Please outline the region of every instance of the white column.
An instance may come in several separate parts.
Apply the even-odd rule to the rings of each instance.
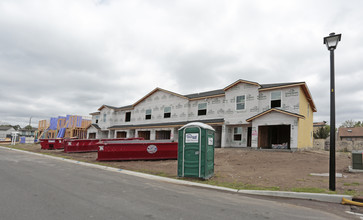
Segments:
[[[253,121],[252,124],[252,131],[251,146],[253,148],[257,148],[258,146],[258,126],[253,124]]]
[[[221,148],[227,147],[226,144],[226,140],[227,136],[226,138],[227,133],[227,129],[226,125],[222,125],[221,132]]]
[[[155,140],[156,134],[156,133],[155,129],[151,129],[150,132],[150,140]]]

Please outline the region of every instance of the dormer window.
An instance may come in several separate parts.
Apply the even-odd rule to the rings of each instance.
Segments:
[[[272,91],[271,94],[271,108],[274,108],[281,107],[281,91]]]

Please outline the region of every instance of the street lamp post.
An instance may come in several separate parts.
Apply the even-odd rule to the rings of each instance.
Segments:
[[[324,37],[324,43],[327,47],[330,52],[330,77],[331,81],[330,98],[330,151],[329,174],[329,188],[331,191],[335,191],[336,187],[336,179],[335,148],[335,85],[334,74],[335,76],[334,69],[334,51],[336,48],[338,43],[341,39],[341,34],[330,33],[328,37]]]

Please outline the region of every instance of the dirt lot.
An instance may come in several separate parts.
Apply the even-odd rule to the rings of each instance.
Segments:
[[[328,177],[314,176],[310,173],[329,173],[329,152],[325,151],[300,151],[296,152],[266,151],[235,148],[217,148],[215,152],[215,176],[204,182],[223,186],[244,189],[266,189],[295,191],[316,192],[327,193],[329,186],[329,181]],[[336,172],[344,175],[340,178],[336,178],[336,190],[338,194],[348,194],[358,196],[363,196],[363,173],[348,173],[348,166],[351,165],[351,154],[344,152],[336,152]],[[132,161],[110,162],[102,162],[102,164],[119,168],[171,177],[177,177],[177,160],[160,160],[158,161]],[[41,150],[39,145],[26,145],[16,145],[16,148],[22,148],[30,151],[56,155],[72,159],[89,162],[96,162],[97,153],[65,153],[60,150]]]

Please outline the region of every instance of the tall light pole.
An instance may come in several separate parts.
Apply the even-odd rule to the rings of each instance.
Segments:
[[[338,43],[341,39],[341,34],[330,33],[328,37],[324,37],[324,44],[326,44],[327,48],[330,52],[330,77],[331,81],[330,82],[331,86],[330,93],[330,151],[329,174],[329,188],[331,191],[335,191],[336,187],[336,178],[335,147],[335,82],[334,77],[335,73],[334,68],[334,51],[337,47]]]

